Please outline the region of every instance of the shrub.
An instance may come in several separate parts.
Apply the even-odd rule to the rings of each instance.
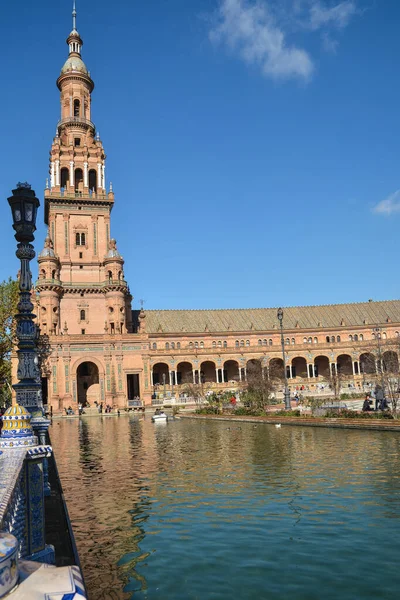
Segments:
[[[302,416],[300,410],[280,410],[273,413],[274,416],[283,416],[294,417],[298,417]]]

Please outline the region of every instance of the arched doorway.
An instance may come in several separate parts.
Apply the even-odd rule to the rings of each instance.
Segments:
[[[272,380],[278,379],[283,380],[284,378],[284,368],[283,359],[279,358],[272,358],[269,363],[269,378]]]
[[[390,374],[399,374],[399,362],[397,353],[394,351],[386,351],[383,355],[383,367],[386,372]]]
[[[295,357],[292,361],[292,372],[293,378],[299,377],[302,378],[306,378],[308,377],[307,368],[307,362],[305,358],[303,357]]]
[[[321,355],[322,356],[317,356],[314,360],[314,369],[315,375],[316,377],[329,378],[330,375],[329,358]]]
[[[237,361],[233,360],[229,360],[224,363],[224,381],[239,381],[239,366]]]
[[[100,395],[99,372],[97,365],[95,363],[88,361],[80,364],[77,370],[77,383],[78,403],[80,403],[84,406],[93,405],[95,401],[100,402]]]
[[[246,376],[247,380],[250,384],[253,382],[259,381],[262,377],[262,365],[260,360],[256,359],[250,359],[246,365]]]
[[[153,367],[153,385],[163,385],[164,383],[169,386],[169,366],[165,363],[156,363]]]
[[[353,369],[351,356],[350,356],[346,354],[341,354],[343,355],[338,356],[336,361],[337,367],[337,371],[340,375],[344,375],[344,376],[353,374]]]
[[[182,362],[177,365],[177,381],[178,385],[184,384],[188,384],[193,383],[193,368],[191,363],[187,362]]]
[[[201,383],[216,382],[216,366],[214,362],[210,361],[206,361],[202,363],[201,362],[200,373],[201,379]]]
[[[376,372],[376,367],[375,356],[371,353],[364,353],[360,355],[360,363],[361,373],[364,374],[375,374]]]

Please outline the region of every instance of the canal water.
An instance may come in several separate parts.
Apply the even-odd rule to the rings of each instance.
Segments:
[[[55,420],[51,428],[51,438],[72,522],[90,599],[236,600],[241,599],[339,600],[398,599],[400,586],[400,556],[398,546],[400,507],[400,435],[394,432],[351,431],[241,423],[209,422],[182,419],[166,424],[152,424],[149,417],[122,416]]]

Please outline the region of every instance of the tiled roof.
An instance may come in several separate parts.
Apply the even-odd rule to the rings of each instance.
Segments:
[[[280,328],[277,318],[277,308],[261,308],[257,309],[228,309],[206,310],[146,310],[146,328],[148,333],[173,333],[177,334],[194,333],[213,333],[251,331],[267,331]],[[400,323],[400,299],[389,301],[372,301],[359,303],[316,306],[290,307],[284,308],[284,326],[285,330],[329,328],[360,326],[366,325],[371,327],[378,324]]]

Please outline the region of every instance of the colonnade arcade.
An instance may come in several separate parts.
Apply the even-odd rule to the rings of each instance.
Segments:
[[[229,383],[233,384],[247,380],[250,370],[255,373],[259,370],[264,376],[283,380],[283,360],[279,357],[269,358],[265,356],[248,360],[244,358],[223,360],[211,358],[203,360],[197,359],[187,359],[179,362],[167,359],[153,364],[151,370],[151,386],[165,385],[169,386],[189,384],[209,383],[220,384]],[[334,355],[302,356],[286,357],[286,364],[287,376],[288,380],[328,379],[334,375],[339,374],[346,377],[373,375],[383,371],[399,373],[399,357],[395,351],[386,351],[379,356],[371,352],[367,352],[352,355],[345,353]]]

